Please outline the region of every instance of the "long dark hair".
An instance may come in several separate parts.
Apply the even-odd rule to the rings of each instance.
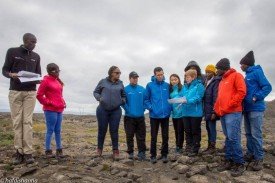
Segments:
[[[59,71],[59,66],[58,65],[54,63],[50,63],[49,65],[48,63],[46,70],[47,68],[47,73],[50,75],[52,75],[53,72],[59,72],[60,70]],[[64,84],[62,80],[58,77],[56,78],[63,87],[64,85]]]
[[[170,79],[171,81],[171,77],[175,77],[179,80],[178,87],[178,91],[182,91],[181,90],[183,86],[181,82],[180,78],[177,74],[174,74],[170,75],[169,81]],[[170,81],[169,89],[170,93],[173,91],[173,86]]]

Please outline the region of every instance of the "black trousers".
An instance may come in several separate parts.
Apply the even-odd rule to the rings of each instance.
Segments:
[[[133,153],[134,151],[134,136],[136,136],[137,145],[139,153],[140,152],[145,152],[146,150],[145,140],[146,136],[146,131],[145,118],[143,117],[134,118],[125,116],[124,119],[124,126],[126,134],[126,138],[128,150],[126,151],[129,153]]]
[[[200,148],[201,136],[201,125],[202,117],[185,117],[183,118],[184,124],[184,129],[186,137],[186,148],[192,151],[193,152],[198,152]]]
[[[156,157],[157,153],[156,146],[157,142],[157,138],[158,134],[159,126],[161,126],[162,144],[161,151],[161,155],[163,156],[167,156],[168,152],[168,148],[169,132],[169,118],[163,118],[159,119],[155,118],[150,118],[151,132],[151,147],[150,149],[151,157]]]
[[[174,129],[175,131],[176,145],[178,147],[181,149],[183,148],[184,138],[184,125],[183,118],[172,118]]]

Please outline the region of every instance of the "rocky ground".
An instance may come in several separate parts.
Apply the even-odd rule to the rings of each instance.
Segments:
[[[186,156],[174,156],[175,141],[173,127],[170,125],[170,137],[169,141],[170,151],[169,157],[170,161],[165,165],[160,161],[156,164],[152,165],[149,161],[140,162],[137,160],[132,161],[127,159],[125,139],[125,135],[122,121],[120,131],[120,144],[121,156],[119,161],[113,161],[111,157],[111,143],[109,134],[106,138],[103,157],[96,157],[96,145],[97,127],[96,118],[93,116],[85,116],[65,115],[63,123],[63,128],[62,133],[65,159],[47,159],[44,155],[44,145],[45,125],[43,115],[39,114],[34,116],[34,147],[36,151],[35,156],[36,163],[32,165],[27,165],[23,164],[16,166],[11,165],[11,157],[14,152],[12,145],[13,136],[12,127],[9,114],[2,113],[0,116],[0,182],[14,178],[20,178],[17,180],[37,180],[37,182],[64,182],[62,183],[101,182],[119,183],[126,182],[156,182],[160,183],[175,182],[242,182],[246,183],[259,182],[275,182],[275,142],[275,121],[271,118],[266,118],[264,124],[264,138],[266,155],[264,162],[264,170],[257,172],[253,172],[247,164],[247,170],[243,176],[236,178],[230,177],[230,172],[226,171],[219,173],[216,169],[223,159],[223,153],[217,153],[214,155],[200,155],[194,158],[190,158]],[[220,149],[223,145],[224,138],[220,126],[218,122],[218,139],[217,144]],[[206,149],[207,137],[204,122],[202,125],[202,149]],[[146,119],[147,127],[147,134],[146,141],[148,149],[147,156],[149,157],[150,128],[148,119]],[[243,145],[245,145],[245,138],[243,137]],[[157,145],[160,149],[161,142]],[[159,135],[159,142],[161,140]]]

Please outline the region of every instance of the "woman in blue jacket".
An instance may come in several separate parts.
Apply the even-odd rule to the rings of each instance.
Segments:
[[[204,91],[205,91],[204,87],[200,80],[197,79],[197,71],[192,69],[185,72],[185,79],[186,83],[183,88],[183,94],[186,98],[186,103],[182,103],[182,110],[183,116],[184,126],[186,137],[186,154],[191,157],[197,155],[199,151],[200,147],[201,137],[201,124],[203,113],[203,109],[202,100],[204,95]]]
[[[97,108],[96,114],[98,122],[98,147],[97,152],[100,157],[102,154],[103,146],[107,130],[109,125],[113,149],[113,157],[116,161],[119,157],[118,140],[118,133],[119,125],[122,113],[120,106],[124,105],[126,101],[126,96],[123,83],[119,78],[121,73],[119,68],[115,66],[111,66],[108,72],[109,76],[99,82],[93,93],[96,100],[99,101],[99,105]]]
[[[172,112],[172,119],[175,132],[176,144],[176,153],[182,153],[182,151],[184,140],[184,129],[182,111],[181,104],[175,103],[176,104],[172,104],[173,109]],[[177,74],[172,74],[170,77],[170,97],[171,99],[183,97],[182,94],[182,86],[180,78]]]

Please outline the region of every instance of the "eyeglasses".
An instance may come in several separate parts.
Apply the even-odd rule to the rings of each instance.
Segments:
[[[112,72],[118,75],[120,75],[122,73],[120,72]]]
[[[54,70],[50,72],[54,73],[60,73],[62,71],[60,70]]]

